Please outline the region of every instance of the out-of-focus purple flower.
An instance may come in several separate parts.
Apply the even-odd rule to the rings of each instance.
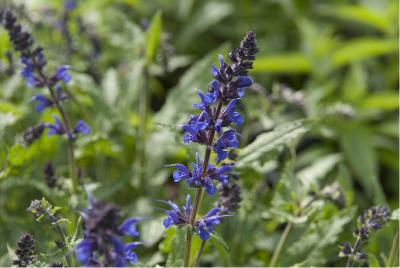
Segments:
[[[90,207],[85,210],[83,214],[84,220],[84,239],[76,246],[75,250],[76,256],[79,262],[86,266],[103,266],[126,267],[129,263],[137,264],[138,261],[136,253],[132,251],[134,250],[140,242],[131,242],[125,243],[122,239],[125,234],[131,237],[139,235],[136,226],[139,218],[129,218],[119,225],[120,215],[120,210],[115,204],[98,202],[90,195]]]
[[[64,65],[60,65],[62,66],[58,67],[53,77],[52,76],[52,81],[55,83],[59,81],[64,81],[62,82],[66,83],[70,82],[72,78],[69,74],[68,71],[70,68],[70,66]]]
[[[84,134],[90,134],[91,130],[89,126],[82,120],[79,120],[76,124],[74,131],[75,134],[81,133]]]
[[[56,115],[53,115],[53,117],[55,121],[53,124],[47,123],[46,126],[49,130],[48,132],[48,136],[59,135],[63,135],[67,132],[66,131],[63,124],[60,120]]]
[[[64,8],[68,10],[72,10],[76,8],[77,7],[77,3],[76,0],[65,0],[64,3]]]
[[[33,96],[30,100],[30,102],[35,101],[37,102],[36,109],[37,112],[43,112],[45,108],[50,107],[53,105],[53,101],[46,97],[42,94],[40,94]]]
[[[237,138],[237,134],[235,130],[231,129],[232,130],[228,130],[221,135],[214,145],[214,150],[217,154],[217,160],[218,162],[223,160],[227,157],[229,153],[227,149],[232,148],[236,148],[239,146],[239,142]]]
[[[129,218],[122,223],[119,227],[119,229],[123,234],[128,235],[132,237],[136,237],[139,236],[139,232],[137,228],[137,225],[140,220],[141,219],[137,218],[131,217],[133,218]]]
[[[35,84],[36,78],[34,74],[33,67],[33,65],[28,58],[24,57],[21,57],[21,62],[25,65],[21,71],[21,75],[26,79],[26,85],[30,88],[34,86]]]

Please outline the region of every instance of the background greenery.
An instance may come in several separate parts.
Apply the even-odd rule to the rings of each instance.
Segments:
[[[24,26],[33,32],[36,41],[44,47],[50,71],[62,63],[73,66],[73,80],[68,88],[73,97],[65,107],[73,119],[82,118],[91,125],[93,134],[79,138],[77,153],[82,182],[89,185],[98,199],[111,201],[121,206],[126,215],[146,217],[141,227],[141,239],[145,243],[138,251],[142,265],[173,264],[177,256],[168,255],[171,249],[180,247],[182,243],[176,243],[179,230],[173,229],[166,231],[162,225],[163,213],[155,199],[170,199],[181,204],[188,191],[187,186],[171,183],[171,169],[164,168],[164,164],[193,161],[196,145],[183,146],[182,133],[178,126],[187,119],[197,98],[194,88],[205,89],[211,80],[210,65],[217,62],[218,54],[226,55],[249,29],[256,32],[260,52],[251,75],[256,82],[248,91],[240,106],[246,122],[241,128],[241,148],[235,152],[238,182],[242,188],[242,203],[237,215],[226,220],[216,229],[226,245],[214,238],[206,247],[202,265],[267,266],[286,223],[294,224],[277,265],[324,266],[343,266],[346,260],[338,258],[338,243],[352,239],[352,231],[357,216],[366,208],[375,204],[388,205],[393,211],[399,207],[398,106],[398,0],[328,1],[174,0],[93,0],[77,1],[77,7],[67,12],[62,1],[36,0],[32,1],[10,1]],[[55,109],[38,115],[29,100],[36,89],[27,89],[19,73],[20,66],[16,53],[10,63],[7,53],[12,51],[6,31],[1,27],[0,34],[0,266],[9,266],[8,245],[13,249],[16,240],[24,231],[36,235],[38,250],[44,253],[53,245],[54,235],[49,226],[37,222],[26,210],[31,200],[44,196],[55,205],[63,207],[64,216],[68,218],[69,197],[64,190],[69,181],[65,143],[58,137],[49,138],[45,135],[30,146],[23,145],[21,137],[24,130],[40,121],[49,121]],[[398,225],[398,221],[392,221],[380,232],[372,236],[366,250],[372,265],[385,265]],[[44,182],[43,165],[49,159],[56,166],[60,187],[50,190]],[[314,196],[329,192],[343,192],[344,196],[332,202],[321,197],[304,210],[303,206]],[[207,211],[217,199],[213,197],[204,199],[202,210]],[[199,240],[194,240],[194,250],[199,247]]]

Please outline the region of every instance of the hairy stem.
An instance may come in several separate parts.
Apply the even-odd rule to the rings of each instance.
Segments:
[[[386,267],[395,267],[396,258],[398,257],[399,243],[399,232],[398,230],[393,240],[392,245],[388,259]]]
[[[206,242],[207,241],[202,241],[201,246],[197,254],[196,261],[195,260],[195,265],[193,266],[198,267],[199,267],[200,259],[201,256],[205,246]]]
[[[273,267],[275,266],[278,259],[280,255],[284,245],[286,241],[293,226],[293,224],[294,223],[290,222],[285,226],[285,228],[281,236],[277,246],[274,252],[271,260],[268,266]]]
[[[186,239],[184,259],[184,267],[188,267],[190,260],[191,245],[192,235],[192,231],[194,230],[195,226],[194,226],[197,213],[198,209],[199,209],[203,192],[203,186],[197,189],[194,202],[193,209],[192,209],[189,222],[192,228],[188,228]],[[214,141],[215,131],[213,127],[210,131],[207,148],[205,154],[203,164],[202,179],[203,181],[206,175],[212,149],[212,145]],[[215,115],[215,118],[218,118],[222,108],[223,103],[219,102]]]

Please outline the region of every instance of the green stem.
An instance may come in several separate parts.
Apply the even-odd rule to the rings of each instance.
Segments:
[[[147,129],[147,119],[149,107],[148,101],[149,103],[148,88],[148,67],[144,65],[143,74],[143,84],[139,94],[140,94],[139,99],[139,119],[138,134],[139,142],[136,144],[138,145],[137,152],[137,168],[136,166],[138,182],[141,189],[147,189],[146,184],[145,172],[146,154],[145,150]]]
[[[52,216],[51,217],[52,223],[55,227],[55,228],[58,233],[60,237],[64,247],[67,247],[67,244],[66,235],[64,231],[60,225],[58,224],[57,219],[56,217]],[[72,267],[73,265],[69,250],[68,251],[66,255],[65,254],[65,259],[68,267]]]
[[[280,255],[284,245],[293,226],[293,224],[294,223],[291,222],[287,223],[276,248],[273,254],[273,256],[270,262],[269,266],[271,267],[275,266],[276,263],[279,258]],[[302,206],[297,214],[297,216],[301,216],[306,208],[307,208],[318,198],[314,197],[313,197],[303,206]]]
[[[188,228],[186,239],[184,258],[184,267],[188,266],[190,262],[191,243],[192,237],[192,232],[195,227],[195,221],[198,210],[201,202],[201,198],[203,193],[203,187],[199,187],[196,192],[193,208],[191,212],[189,224],[191,225],[191,228]],[[215,134],[215,129],[212,129],[208,138],[208,145],[205,154],[203,163],[202,180],[204,180],[207,172],[207,168],[209,163],[211,152]],[[215,112],[215,117],[218,118],[222,108],[223,103],[219,102],[216,113]]]
[[[54,91],[52,84],[51,84],[42,70],[38,70],[38,74],[43,80],[49,91],[53,101],[56,107],[61,115],[63,123],[64,126],[67,133],[71,133],[71,129],[70,125],[69,120],[63,108]],[[68,151],[69,165],[70,175],[72,182],[72,194],[76,195],[77,191],[78,185],[78,180],[77,171],[74,153],[74,146],[73,141],[69,141],[68,144]],[[34,65],[37,65],[35,58],[36,57],[32,57],[32,62],[33,60]]]
[[[399,232],[398,230],[393,240],[392,245],[389,256],[387,263],[387,266],[390,267],[395,267],[395,263],[397,256],[398,258],[399,250]]]
[[[192,233],[194,229],[194,225],[196,216],[200,205],[203,192],[203,187],[197,189],[194,202],[189,224],[191,224],[190,225],[187,230],[187,231],[184,256],[184,267],[189,267],[191,249]]]
[[[193,266],[198,267],[199,267],[200,259],[201,256],[205,246],[206,242],[207,241],[202,241],[201,247],[200,248],[197,254],[196,261],[195,260],[195,265]]]
[[[274,267],[280,255],[284,245],[293,226],[293,224],[294,223],[290,222],[285,226],[285,228],[281,236],[277,246],[273,254],[273,256],[269,264],[270,267]]]
[[[359,248],[361,244],[361,240],[362,239],[358,238],[357,239],[354,246],[352,250],[352,254],[353,256],[357,253]],[[351,255],[348,259],[346,266],[347,267],[352,267],[354,263],[355,260]]]

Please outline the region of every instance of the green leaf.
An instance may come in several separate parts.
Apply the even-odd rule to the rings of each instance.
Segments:
[[[164,232],[166,233],[166,237],[164,239],[160,244],[159,247],[162,252],[167,253],[171,252],[172,248],[172,242],[177,232],[177,228],[169,228]]]
[[[381,266],[377,257],[373,254],[368,254],[368,261],[369,267],[381,267]]]
[[[188,21],[186,21],[184,30],[182,32],[178,37],[177,42],[181,48],[186,48],[189,43],[194,39],[222,20],[226,17],[233,13],[234,9],[231,3],[227,2],[220,2],[216,1],[210,2],[203,1],[200,7],[195,9],[194,8],[195,12],[191,16]]]
[[[281,265],[284,266],[323,266],[326,262],[326,257],[332,254],[337,254],[337,250],[334,245],[337,243],[338,236],[343,232],[345,225],[351,221],[355,212],[355,208],[343,210],[336,214],[334,211],[331,211],[331,207],[328,206],[318,213],[321,218],[314,219],[311,223],[304,226],[306,229],[301,231],[300,237],[290,244],[284,256],[286,257]],[[328,218],[322,217],[323,213],[327,215],[334,214]],[[292,261],[296,262],[295,264],[291,263]]]
[[[398,44],[397,40],[391,39],[386,39],[367,37],[362,37],[348,41],[341,46],[337,49],[335,51],[332,56],[332,60],[335,66],[338,67],[357,61],[380,56],[393,53],[397,51]]]
[[[364,97],[362,101],[360,104],[360,108],[367,109],[391,110],[395,110],[399,108],[399,102],[398,95],[394,90],[392,94],[392,92],[388,92],[379,94],[371,94],[365,98]]]
[[[147,223],[143,225],[141,229],[141,233],[146,234],[142,236],[142,240],[147,247],[151,247],[157,243],[160,240],[164,233],[164,228],[162,218],[164,217],[160,217],[147,221]]]
[[[261,134],[256,138],[256,140],[239,151],[239,155],[238,168],[239,168],[251,165],[255,161],[261,158],[265,157],[272,152],[280,150],[285,146],[289,146],[295,144],[309,129],[309,123],[302,119],[280,125],[273,130],[269,132]]]
[[[212,241],[213,240],[223,246],[225,250],[229,251],[229,247],[222,237],[217,234],[218,233],[215,233],[211,234]]]
[[[276,55],[264,56],[258,57],[254,64],[254,72],[267,73],[308,73],[311,71],[312,65],[310,60],[304,53],[298,52],[289,53]]]
[[[157,50],[159,46],[159,42],[162,30],[162,18],[161,11],[158,11],[153,17],[152,19],[149,27],[146,34],[146,58],[149,63],[155,62],[155,58]]]
[[[393,220],[400,221],[400,209],[398,208],[392,212],[391,217],[390,219]]]
[[[369,26],[377,29],[383,32],[389,32],[390,28],[392,25],[390,20],[385,11],[380,13],[375,10],[359,5],[350,5],[338,6],[330,5],[323,8],[322,11],[325,13],[344,19],[362,23]]]
[[[341,155],[339,154],[330,154],[332,155],[325,156],[321,158],[316,160],[313,164],[299,171],[297,175],[302,182],[304,186],[309,187],[317,181],[323,179],[341,160]]]
[[[171,250],[168,256],[167,262],[166,263],[166,267],[182,267],[183,265],[184,253],[186,234],[186,228],[177,228],[177,231],[172,240],[171,245]]]
[[[340,143],[342,149],[346,160],[349,164],[356,177],[367,193],[374,196],[375,202],[382,203],[386,203],[386,202],[382,187],[378,179],[377,164],[377,159],[368,130],[360,125],[351,123],[344,123],[339,127]]]

